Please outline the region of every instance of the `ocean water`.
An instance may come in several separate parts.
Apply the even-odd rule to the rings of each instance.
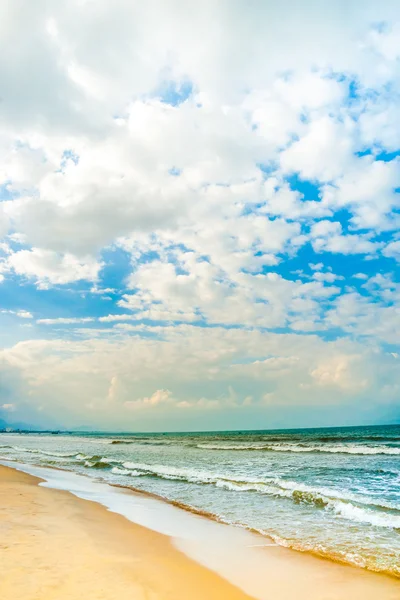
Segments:
[[[48,434],[0,434],[0,457],[22,463],[54,467],[75,472],[99,480],[154,494],[189,510],[200,512],[218,520],[260,532],[281,545],[400,577],[400,425],[390,426],[302,430],[172,434],[141,434],[103,433],[54,435]]]

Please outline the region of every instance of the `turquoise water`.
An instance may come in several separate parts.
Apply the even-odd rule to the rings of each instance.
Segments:
[[[76,434],[60,435],[38,434],[0,434],[0,454],[4,459],[71,470],[108,482],[150,492],[186,507],[206,513],[225,522],[256,530],[272,538],[280,544],[371,569],[400,576],[400,426],[379,427],[185,434]]]

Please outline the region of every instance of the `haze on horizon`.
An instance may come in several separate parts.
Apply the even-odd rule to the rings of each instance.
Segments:
[[[74,0],[63,2],[14,0],[0,5],[0,40],[3,58],[0,77],[0,419],[61,429],[87,425],[95,429],[149,431],[254,429],[400,422],[400,20],[398,2],[319,1],[270,3],[262,0],[206,0],[202,2]]]

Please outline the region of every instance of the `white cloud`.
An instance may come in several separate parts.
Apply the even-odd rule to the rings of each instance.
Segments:
[[[128,407],[149,410],[234,411],[279,402],[325,398],[334,403],[339,392],[348,401],[381,395],[379,385],[387,374],[389,388],[396,385],[391,363],[381,348],[383,343],[398,344],[399,292],[393,272],[399,257],[399,150],[398,3],[393,1],[280,3],[204,1],[184,10],[178,1],[135,3],[128,0],[24,4],[17,0],[8,8],[0,7],[0,41],[7,50],[7,60],[0,65],[2,88],[0,130],[0,282],[26,294],[25,310],[12,306],[13,316],[26,319],[48,314],[46,289],[67,286],[74,303],[60,306],[61,317],[40,318],[35,323],[62,330],[63,340],[21,342],[1,352],[14,386],[25,386],[28,399],[44,394],[49,412],[56,412],[49,401],[58,395],[63,404],[57,408],[72,422],[80,410],[100,411],[103,422],[113,403],[128,415]],[[361,261],[376,259],[376,276],[369,277]],[[5,332],[17,342],[25,332]],[[333,328],[338,342],[326,342]]]
[[[9,220],[7,215],[5,212],[4,208],[0,202],[0,239],[7,233],[9,226]]]
[[[380,340],[390,344],[398,344],[400,332],[400,315],[398,307],[399,291],[387,300],[395,303],[389,306],[384,302],[378,302],[373,298],[371,299],[355,292],[349,292],[337,298],[333,308],[326,313],[326,321],[330,326],[339,327],[344,331],[357,336],[369,336],[373,339]],[[385,293],[381,297],[385,299]]]
[[[358,379],[354,377],[354,370],[351,365],[363,359],[360,355],[350,356],[352,355],[342,356],[338,355],[326,363],[319,364],[317,368],[311,371],[311,376],[319,386],[326,387],[333,387],[354,390],[362,389],[368,386],[368,378],[362,379]]]
[[[242,424],[246,423],[246,411],[250,406],[258,415],[266,414],[265,394],[274,394],[274,407],[310,405],[353,406],[359,402],[370,403],[382,382],[395,383],[398,375],[396,360],[368,344],[341,340],[326,342],[313,335],[286,335],[256,331],[228,330],[221,328],[206,329],[186,325],[177,327],[149,328],[131,338],[131,331],[114,340],[86,338],[80,341],[42,340],[22,342],[0,353],[0,363],[17,371],[33,404],[40,400],[46,414],[57,417],[67,424],[79,424],[90,418],[100,425],[125,427],[146,425],[150,428],[164,429],[172,426],[183,408],[191,408],[187,423],[193,426],[207,422],[207,414],[224,414],[227,426],[235,420],[235,413],[241,414]],[[126,415],[135,412],[135,420],[131,422]],[[396,400],[394,395],[386,397],[386,403]],[[160,420],[154,421],[155,412]],[[229,407],[233,412],[225,412]]]
[[[25,319],[32,319],[33,317],[32,313],[28,311],[24,310],[16,310],[18,311],[12,310],[0,310],[0,313],[7,314],[11,314],[15,315],[20,318]]]
[[[313,278],[314,279],[318,281],[324,281],[328,283],[332,283],[337,280],[343,280],[344,278],[343,276],[339,276],[331,272],[319,272],[321,271],[314,273]]]
[[[303,198],[303,194],[292,190],[288,184],[280,184],[277,178],[270,178],[266,180],[264,187],[266,203],[262,210],[272,215],[279,215],[292,220],[300,218],[318,218],[332,215],[330,209],[318,201],[311,201]]]
[[[79,324],[92,322],[96,319],[90,317],[86,317],[78,318],[75,317],[71,318],[65,318],[61,317],[59,318],[48,318],[38,319],[35,323],[46,325],[70,324]]]
[[[102,265],[94,259],[90,257],[79,259],[71,254],[67,254],[61,255],[55,252],[38,248],[34,248],[31,250],[20,250],[10,255],[7,260],[7,265],[17,274],[34,280],[41,287],[46,287],[51,284],[64,284],[85,279],[92,281],[96,281]]]
[[[309,267],[314,271],[320,271],[323,269],[324,265],[324,263],[320,262],[318,263],[309,263]]]
[[[327,182],[340,176],[353,157],[354,143],[352,137],[352,130],[354,126],[353,122],[339,123],[328,117],[323,117],[311,122],[307,128],[306,133],[291,145],[288,149],[281,153],[280,160],[283,172],[298,172],[303,179],[317,180]]]
[[[352,226],[359,229],[365,229],[382,230],[394,228],[399,224],[391,215],[392,210],[400,205],[399,194],[394,191],[400,186],[399,164],[397,159],[388,162],[372,160],[369,156],[355,161],[350,169],[346,170],[343,176],[332,185],[326,186],[323,193],[323,202],[331,207],[335,206],[339,208],[348,207],[353,211]]]
[[[396,241],[394,241],[389,243],[382,251],[383,254],[388,257],[395,258],[399,263],[400,261],[400,240]]]
[[[28,311],[22,310],[16,313],[18,317],[25,319],[32,319],[33,317],[32,313]]]
[[[371,254],[375,253],[377,249],[381,247],[381,243],[371,241],[368,234],[360,235],[354,234],[346,235],[342,234],[342,225],[338,222],[328,221],[322,220],[313,225],[311,230],[310,235],[315,252],[327,252],[345,254]]]
[[[136,317],[130,314],[110,314],[110,315],[102,317],[100,317],[98,321],[107,323],[108,322],[122,321],[131,320]]]
[[[179,273],[173,264],[156,261],[139,266],[129,280],[130,286],[136,290],[135,295],[125,294],[119,304],[122,308],[134,310],[136,318],[156,320],[187,321],[195,321],[204,319],[210,323],[240,324],[249,326],[282,327],[300,319],[315,323],[315,329],[319,328],[318,322],[324,299],[327,299],[341,291],[337,287],[325,285],[325,281],[316,281],[308,283],[288,280],[274,272],[263,274],[236,273],[229,277],[215,266],[204,260],[198,260],[194,253],[183,253],[178,267],[185,272]]]
[[[171,396],[171,392],[168,390],[158,390],[151,395],[152,396],[142,398],[135,400],[128,400],[123,403],[125,407],[131,410],[136,410],[144,408],[155,407],[159,406],[166,403],[170,400]],[[113,378],[112,383],[113,385],[114,380]]]

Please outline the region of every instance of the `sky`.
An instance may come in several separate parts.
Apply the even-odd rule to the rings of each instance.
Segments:
[[[46,427],[155,431],[302,427],[400,422],[400,17],[397,1],[347,1],[180,0],[71,0],[67,2],[16,0],[0,4],[0,99],[0,419]]]

